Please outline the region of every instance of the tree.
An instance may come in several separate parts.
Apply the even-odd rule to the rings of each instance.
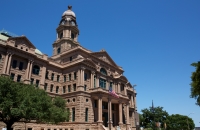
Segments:
[[[165,121],[166,123],[166,118],[168,117],[168,113],[162,109],[164,108],[162,107],[154,107],[153,109],[154,109],[152,112],[152,108],[152,107],[151,106],[148,110],[147,108],[140,111],[143,113],[140,116],[140,125],[145,128],[155,128],[157,122],[161,123],[161,128],[165,127],[164,126]]]
[[[169,116],[168,115],[166,123],[167,125],[167,130],[181,130],[185,129],[183,130],[188,130],[188,124],[189,126],[189,130],[193,130],[195,126],[193,120],[187,116],[185,116],[177,114],[173,115],[175,114],[173,114]]]
[[[191,95],[190,96],[191,98],[195,98],[196,99],[196,103],[199,107],[200,105],[200,62],[196,62],[198,63],[192,63],[191,66],[194,66],[196,70],[193,72],[192,73],[191,79],[192,81],[190,85],[191,85]]]
[[[36,120],[38,123],[40,122],[57,123],[62,122],[69,119],[69,113],[65,107],[65,102],[62,98],[56,97],[52,100],[52,98],[43,90],[37,88],[31,85],[20,83],[15,82],[10,79],[6,77],[0,76],[0,121],[3,121],[7,126],[7,130],[11,130],[12,125],[16,122],[21,120],[24,121],[28,122],[32,120]]]

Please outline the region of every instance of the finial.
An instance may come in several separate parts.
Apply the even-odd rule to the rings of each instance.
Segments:
[[[70,6],[69,4],[68,9],[71,10],[72,8],[71,4]]]

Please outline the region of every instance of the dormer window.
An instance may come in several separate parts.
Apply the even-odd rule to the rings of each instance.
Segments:
[[[57,50],[57,54],[60,54],[60,49],[61,51],[60,46]]]
[[[74,39],[75,36],[72,32],[71,34],[71,39],[75,40]]]
[[[63,33],[60,33],[59,38],[61,39],[63,37]]]

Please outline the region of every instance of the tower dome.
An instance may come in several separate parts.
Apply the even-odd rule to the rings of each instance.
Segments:
[[[68,10],[65,11],[62,16],[67,16],[65,15],[70,16],[76,17],[74,12],[70,9],[72,9],[72,6],[68,6]]]

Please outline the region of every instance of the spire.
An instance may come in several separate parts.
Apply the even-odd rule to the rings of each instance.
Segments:
[[[72,6],[70,5],[68,5],[68,9],[71,10],[72,8]]]

